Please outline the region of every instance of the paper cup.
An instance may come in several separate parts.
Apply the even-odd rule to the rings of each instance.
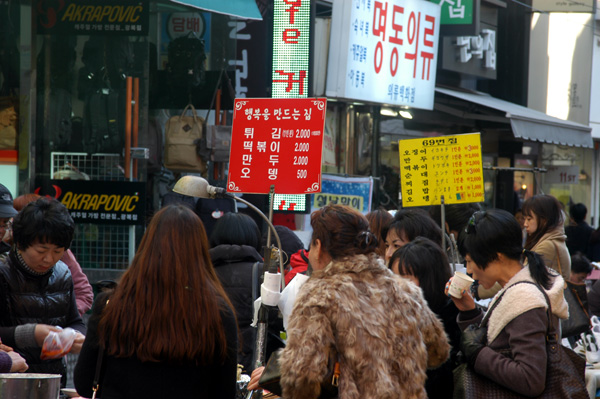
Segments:
[[[461,298],[462,296],[463,290],[467,290],[471,285],[475,281],[470,277],[464,273],[456,271],[449,287],[449,294],[457,298]]]

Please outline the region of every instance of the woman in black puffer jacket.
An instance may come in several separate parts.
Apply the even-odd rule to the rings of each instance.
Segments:
[[[258,263],[257,277],[262,274],[263,259],[260,254],[261,236],[257,225],[250,216],[240,213],[226,213],[217,222],[210,236],[210,255],[213,265],[226,293],[234,307],[241,336],[238,354],[238,363],[242,364],[249,374],[253,369],[253,358],[256,336],[256,328],[250,326],[253,319],[253,295],[252,288],[254,263]]]

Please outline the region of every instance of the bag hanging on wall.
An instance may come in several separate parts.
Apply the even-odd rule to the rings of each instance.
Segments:
[[[525,283],[535,285],[544,295],[548,305],[547,313],[548,319],[546,338],[547,364],[546,381],[544,392],[536,398],[550,398],[581,399],[589,397],[587,391],[585,380],[585,359],[559,343],[557,332],[552,322],[552,310],[550,301],[545,291],[535,283],[523,281],[515,284]],[[503,399],[522,398],[523,396],[479,374],[465,363],[454,369],[454,399]],[[494,306],[488,312],[489,314],[500,301],[501,297],[496,300]],[[510,357],[509,351],[500,351],[508,357]]]
[[[204,174],[207,168],[206,161],[202,159],[197,155],[195,141],[203,138],[203,131],[202,127],[204,120],[200,117],[198,117],[195,109],[192,104],[188,104],[181,115],[172,117],[167,121],[165,129],[165,167],[176,172],[191,172]],[[185,115],[188,110],[192,110],[192,116]]]

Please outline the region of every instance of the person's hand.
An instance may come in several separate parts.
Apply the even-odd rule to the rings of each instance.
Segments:
[[[474,299],[471,295],[467,290],[463,290],[461,298],[457,298],[449,294],[449,289],[452,279],[452,278],[446,283],[444,293],[449,297],[450,297],[459,311],[468,311],[472,310],[476,308]]]
[[[84,335],[78,332],[76,336],[73,344],[69,352],[70,353],[76,354],[80,353],[85,337]]]
[[[36,342],[39,347],[42,347],[44,340],[48,334],[52,331],[56,332],[60,332],[61,328],[58,327],[45,324],[36,324],[34,333],[35,339]]]
[[[13,351],[13,348],[1,343],[1,340],[0,343],[0,351],[8,352]]]
[[[487,328],[481,328],[474,324],[470,324],[462,333],[460,343],[460,349],[466,358],[469,365],[474,366],[477,357],[479,353],[484,346],[487,339]]]
[[[251,375],[251,379],[249,383],[248,382],[247,390],[251,391],[254,390],[259,389],[259,387],[258,383],[263,373],[264,369],[264,367],[259,367],[255,369],[254,369]]]
[[[21,372],[25,372],[28,368],[28,366],[24,358],[18,353],[14,351],[8,351],[7,354],[11,357],[12,361],[12,366],[10,372],[14,373]]]

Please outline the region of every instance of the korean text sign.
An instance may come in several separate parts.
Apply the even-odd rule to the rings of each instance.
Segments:
[[[484,186],[482,164],[480,134],[475,133],[456,135],[404,140],[399,140],[400,169],[402,201],[403,207],[418,206],[439,205],[443,195],[445,204],[484,202]]]
[[[359,1],[335,0],[334,4],[328,70],[333,72],[328,74],[327,87],[327,95],[330,96],[427,109],[433,108],[440,20],[440,5],[420,0],[383,0]]]
[[[257,193],[269,193],[271,185],[275,185],[275,193],[296,194],[309,194],[321,191],[321,171],[323,136],[326,111],[326,99],[322,98],[275,99],[265,98],[249,98],[235,100],[227,191],[232,192]]]

